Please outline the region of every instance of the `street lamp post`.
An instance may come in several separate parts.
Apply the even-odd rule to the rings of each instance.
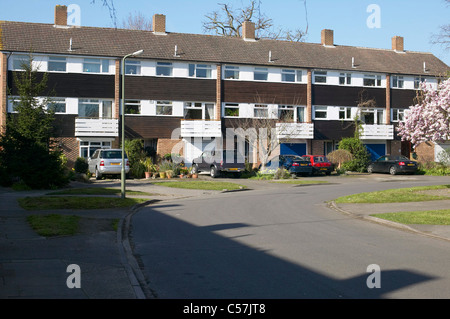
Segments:
[[[122,147],[121,181],[121,198],[125,200],[125,183],[126,177],[125,166],[125,60],[129,57],[133,57],[142,54],[144,50],[140,50],[133,53],[127,55],[123,57],[122,62],[121,70],[122,76],[122,98],[121,102],[122,122],[122,127],[121,131],[122,137]]]

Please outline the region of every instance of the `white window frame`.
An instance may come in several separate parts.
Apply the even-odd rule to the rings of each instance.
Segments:
[[[380,87],[382,86],[382,82],[381,75],[369,74],[364,74],[363,79],[363,86],[366,87]],[[365,84],[366,80],[369,81],[373,81],[374,84],[373,85]]]
[[[328,107],[326,106],[314,106],[314,119],[317,120],[327,120],[328,118]],[[325,117],[317,117],[317,113],[319,112],[320,113],[324,113],[325,115]]]
[[[404,77],[402,76],[397,75],[393,75],[392,78],[392,88],[396,88],[403,89],[405,88]]]
[[[173,102],[171,101],[157,101],[156,104],[156,116],[173,116],[173,110],[174,112],[173,106]],[[164,112],[165,108],[170,109],[170,113],[171,114],[164,114],[167,112]],[[162,107],[163,112],[158,112],[158,109],[161,109]]]
[[[425,78],[420,76],[416,76],[415,78],[414,76],[414,89],[419,89],[420,87],[420,83],[425,81],[427,79]]]
[[[339,110],[339,115],[338,113],[339,120],[352,120],[352,108],[350,107],[340,107]],[[341,118],[342,111],[344,116]]]
[[[328,73],[327,71],[323,71],[317,70],[319,71],[314,71],[314,83],[322,84],[326,84],[327,82]]]
[[[268,78],[269,72],[268,68],[262,67],[256,67],[255,66],[253,74],[254,72],[253,80],[256,81],[268,81]],[[263,77],[258,79],[256,78],[260,76],[262,76]]]
[[[21,54],[22,55],[18,55],[14,54],[12,60],[12,69],[15,70],[19,70],[23,71],[22,64],[26,63],[29,64],[30,64],[30,56]]]
[[[230,80],[239,80],[240,78],[240,68],[241,67],[237,66],[226,65],[224,68],[224,79]]]
[[[362,121],[363,121],[363,113],[373,113],[374,115],[374,123],[368,123],[362,122],[364,123],[370,125],[376,125],[385,124],[385,117],[383,116],[384,112],[384,109],[380,108],[368,108],[364,109],[361,109],[360,112],[359,116],[361,120]],[[379,122],[378,120],[381,118],[381,119]]]
[[[194,78],[200,78],[211,79],[212,77],[212,65],[210,64],[189,64],[189,77]],[[205,72],[204,77],[202,73],[202,72]]]
[[[103,141],[99,140],[79,140],[80,145],[79,150],[79,156],[87,159],[89,157],[98,149],[111,149],[112,145],[112,141],[104,140]],[[87,152],[88,157],[84,157],[83,154],[83,150],[86,150]]]
[[[391,121],[394,122],[400,122],[404,121],[406,113],[407,113],[408,109],[393,108],[392,110]]]
[[[113,106],[113,102],[112,100],[100,99],[92,99],[86,98],[88,99],[79,99],[78,102],[78,116],[82,118],[113,118],[113,114],[114,110]],[[88,117],[80,116],[80,109],[81,105],[86,105],[84,104],[91,105],[97,105],[98,107],[98,116],[96,117]],[[110,116],[106,115],[105,114],[107,110],[107,103],[108,105],[109,103],[108,108],[110,108]]]
[[[156,65],[156,76],[167,77],[172,77],[173,75],[173,63],[171,62],[157,62]],[[158,68],[160,71],[164,70],[168,70],[169,71],[168,73],[170,74],[165,74],[165,72],[159,72],[158,72]]]
[[[231,118],[236,118],[240,117],[240,105],[237,103],[225,103],[224,106],[224,117]],[[237,110],[237,115],[227,115],[227,109],[232,109]]]
[[[201,120],[214,120],[215,118],[215,105],[214,103],[206,102],[185,102],[184,107],[184,118],[186,118],[187,112],[189,110],[200,110],[202,115],[201,116]],[[208,107],[212,107],[213,113],[211,117],[208,111]]]
[[[302,80],[302,70],[290,69],[281,69],[281,77],[282,77],[281,81],[284,82],[292,83],[297,82],[301,82]],[[293,76],[293,80],[289,80],[285,77],[288,76]]]
[[[267,104],[255,104],[253,107],[253,117],[256,118],[262,119],[266,119],[270,117],[269,112],[269,105]],[[256,114],[258,113],[264,113],[262,114]]]
[[[48,59],[47,71],[50,72],[55,72],[66,73],[67,71],[67,58],[62,56],[49,56]],[[57,70],[58,68],[51,70],[51,65],[57,65],[60,64],[64,64],[64,66],[62,70]]]
[[[141,61],[135,60],[126,60],[125,63],[125,74],[128,75],[141,75]],[[132,71],[135,70],[135,72]]]
[[[341,72],[339,75],[339,85],[344,86],[353,84],[352,83],[352,73]],[[341,81],[342,79],[344,83],[341,83]]]
[[[67,111],[67,103],[66,98],[51,98],[51,103],[48,103],[55,105],[55,113],[60,114],[65,114]],[[64,105],[64,111],[60,111],[56,110],[56,105]],[[49,105],[47,105],[47,108],[49,108]]]
[[[83,61],[83,73],[105,74],[109,73],[109,69],[110,61],[109,59],[93,58],[84,58]],[[95,69],[91,69],[87,66],[97,66],[99,71]]]
[[[125,103],[125,115],[141,115],[142,113],[141,105],[141,101],[139,100],[129,99],[128,101],[126,98],[124,105]],[[127,106],[133,107],[137,107],[137,109],[138,113],[128,113],[127,110]]]

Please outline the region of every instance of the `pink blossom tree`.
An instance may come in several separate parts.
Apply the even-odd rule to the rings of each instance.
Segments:
[[[420,86],[421,93],[418,98],[418,104],[410,106],[409,110],[405,115],[405,120],[399,123],[398,132],[402,139],[409,141],[416,145],[426,141],[441,142],[450,140],[450,78],[439,84],[436,90],[423,81]]]

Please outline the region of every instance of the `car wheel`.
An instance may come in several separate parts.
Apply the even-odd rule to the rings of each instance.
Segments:
[[[100,180],[102,178],[102,174],[99,172],[97,166],[95,169],[95,174],[96,180]]]
[[[373,165],[369,165],[367,169],[368,173],[371,174],[374,172],[373,169]]]
[[[194,174],[198,174],[199,171],[198,166],[199,165],[195,164],[192,166],[191,173]]]
[[[218,175],[218,171],[216,167],[214,166],[212,166],[210,170],[210,176],[213,178],[217,178],[219,174]]]
[[[397,168],[395,166],[391,166],[389,170],[389,173],[392,175],[396,175],[397,173]]]

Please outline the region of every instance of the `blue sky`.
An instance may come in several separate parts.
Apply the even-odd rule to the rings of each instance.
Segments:
[[[412,51],[430,52],[450,66],[450,50],[444,50],[441,46],[430,44],[431,37],[439,32],[439,27],[450,23],[450,6],[443,0],[307,0],[308,26],[307,42],[320,42],[320,33],[322,29],[334,29],[335,44],[386,49],[391,49],[391,38],[396,35],[404,37],[405,49]],[[218,3],[228,3],[238,8],[248,4],[248,0],[114,0],[118,26],[130,13],[141,12],[151,18],[155,13],[166,14],[167,32],[194,33],[203,34],[202,23],[205,19],[205,15],[219,8]],[[54,19],[54,6],[58,4],[65,5],[76,4],[81,7],[81,26],[113,27],[108,9],[101,4],[101,0],[96,0],[94,5],[91,0],[16,0],[0,0],[1,7],[0,20],[53,23]],[[303,29],[307,28],[304,0],[262,0],[261,12],[272,19],[275,25],[284,29]],[[367,10],[370,4],[375,4],[380,11],[379,25],[373,28],[368,27],[367,20],[376,12]]]

